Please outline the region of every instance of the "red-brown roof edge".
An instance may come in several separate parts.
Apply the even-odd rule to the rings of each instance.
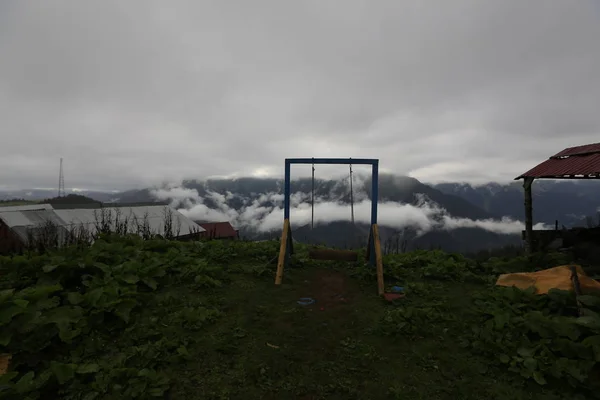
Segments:
[[[546,179],[600,179],[600,143],[586,145],[573,147],[565,149],[544,161],[528,171],[515,178],[516,181],[523,178]]]
[[[213,235],[218,238],[233,237],[238,237],[239,235],[238,230],[233,227],[231,223],[227,221],[219,222],[200,223],[198,224],[206,230],[206,231],[202,233],[202,236],[211,236]]]

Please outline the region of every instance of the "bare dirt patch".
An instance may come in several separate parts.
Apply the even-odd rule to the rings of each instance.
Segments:
[[[310,308],[329,310],[351,302],[354,297],[356,289],[349,281],[347,276],[339,271],[331,270],[317,270],[313,276],[308,281],[303,289],[303,293],[300,297],[308,297],[312,298],[316,301]]]

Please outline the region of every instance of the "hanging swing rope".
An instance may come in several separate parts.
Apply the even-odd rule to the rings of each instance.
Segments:
[[[311,198],[311,231],[314,227],[314,203],[315,183],[315,171],[314,162],[312,165],[312,179]]]

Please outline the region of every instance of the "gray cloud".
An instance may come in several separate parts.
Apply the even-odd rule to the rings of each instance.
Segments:
[[[206,196],[217,206],[212,208],[205,205],[205,198],[199,195],[196,190],[173,186],[169,188],[152,190],[152,195],[160,200],[171,200],[173,206],[183,204],[179,211],[190,218],[200,221],[228,221],[238,228],[249,228],[259,232],[271,232],[282,228],[283,212],[283,195],[279,193],[265,193],[253,199],[245,199],[245,205],[237,210],[227,205],[227,197],[236,197],[231,193],[225,195],[209,191]],[[452,217],[445,209],[421,194],[417,205],[383,202],[378,205],[380,219],[384,221],[386,226],[398,229],[413,228],[420,234],[435,230],[452,230],[460,228],[478,228],[501,234],[519,234],[524,228],[524,224],[520,221],[508,218],[479,220]],[[322,198],[316,198],[314,207],[315,225],[337,221],[350,221],[348,205]],[[290,210],[292,225],[299,226],[311,224],[312,212],[307,193],[292,193],[290,200]],[[354,206],[355,222],[370,224],[371,204],[365,193],[357,191],[357,202]],[[536,224],[535,229],[545,229],[544,224]]]
[[[564,147],[596,141],[600,125],[600,80],[596,79],[600,63],[600,6],[591,0],[571,2],[549,0],[481,2],[476,0],[412,2],[404,1],[267,1],[242,2],[141,0],[80,2],[57,0],[51,3],[3,2],[0,11],[0,115],[2,138],[0,149],[0,183],[9,187],[53,186],[57,180],[58,158],[64,156],[67,187],[130,188],[164,181],[220,175],[282,174],[284,157],[380,157],[382,169],[428,181],[455,180],[475,182],[510,179]],[[343,167],[319,169],[324,174],[340,173]]]

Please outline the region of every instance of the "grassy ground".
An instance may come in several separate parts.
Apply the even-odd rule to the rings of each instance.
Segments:
[[[531,358],[526,347],[498,351],[513,360],[512,367],[498,363],[496,355],[474,350],[470,332],[479,329],[482,319],[475,305],[482,293],[495,292],[493,269],[523,270],[523,260],[495,260],[493,267],[469,264],[460,257],[431,252],[386,257],[388,281],[406,287],[407,297],[390,304],[378,296],[373,271],[362,266],[309,261],[301,246],[293,267],[286,270],[282,286],[274,286],[274,264],[270,261],[277,251],[277,243],[201,244],[115,239],[97,241],[92,248],[74,248],[48,255],[0,258],[0,353],[12,354],[10,371],[0,378],[0,399],[122,399],[139,398],[198,399],[411,399],[590,399],[585,387],[564,374],[541,385],[531,378],[533,374],[518,363],[535,361],[546,374],[552,359],[546,362],[541,353]],[[556,350],[556,360],[580,364],[597,350],[558,338],[543,343],[560,343],[585,354],[568,357]],[[498,327],[499,339],[517,342],[523,334]],[[506,306],[525,310],[527,299],[518,297]],[[317,300],[312,306],[302,306],[296,302],[304,296]],[[560,261],[533,260],[540,268]],[[498,306],[494,320],[505,318],[498,299]]]
[[[545,393],[536,384],[526,385],[512,373],[488,367],[489,362],[460,347],[456,339],[465,325],[461,319],[470,301],[469,292],[479,287],[461,284],[425,285],[420,295],[415,294],[398,302],[413,305],[428,305],[433,301],[445,303],[448,311],[457,317],[454,324],[422,331],[411,337],[383,336],[376,329],[387,308],[394,307],[377,296],[375,282],[359,284],[340,268],[312,268],[288,271],[285,284],[276,288],[271,280],[251,280],[243,276],[222,294],[222,307],[228,310],[228,318],[213,326],[191,351],[199,359],[182,367],[172,394],[173,399],[237,398],[310,399],[503,399],[507,400],[557,398]],[[317,301],[311,306],[301,306],[296,303],[300,297],[311,297]]]

